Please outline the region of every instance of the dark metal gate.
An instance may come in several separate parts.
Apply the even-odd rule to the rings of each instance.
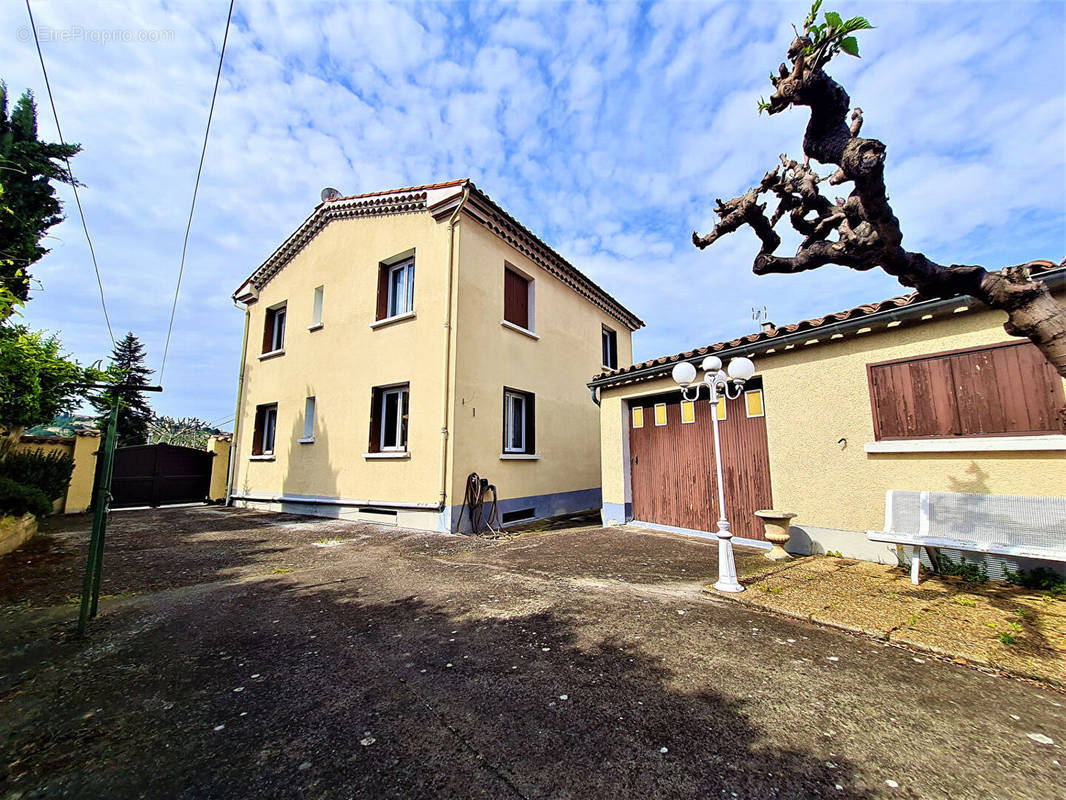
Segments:
[[[115,452],[112,480],[112,508],[126,508],[140,506],[155,506],[206,501],[208,497],[214,454],[203,450],[166,444],[119,447]]]

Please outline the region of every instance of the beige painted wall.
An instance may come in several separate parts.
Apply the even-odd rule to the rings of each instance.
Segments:
[[[214,436],[210,436],[207,443],[206,450],[214,454],[212,466],[208,500],[217,501],[225,499],[227,491],[227,485],[229,458],[231,443],[228,438],[222,439]]]
[[[798,513],[795,524],[858,531],[883,527],[885,490],[892,489],[1054,496],[1066,494],[1066,452],[947,453],[943,454],[866,454],[863,444],[875,441],[866,369],[868,363],[1011,340],[1002,330],[1003,312],[965,312],[926,322],[906,322],[892,330],[884,328],[831,344],[809,345],[755,359],[759,374],[763,375],[774,507]],[[669,377],[655,381],[604,391],[601,418],[604,503],[628,502],[623,455],[628,426],[623,423],[623,399],[675,388]]]
[[[631,331],[476,222],[465,218],[460,227],[456,376],[454,400],[454,445],[450,503],[461,503],[467,474],[475,471],[496,485],[501,499],[592,489],[600,487],[599,413],[586,386],[589,376],[602,370],[601,329],[605,325],[617,332],[619,364],[632,364]],[[504,386],[535,394],[536,431],[535,442],[538,460],[502,460]],[[502,325],[504,308],[504,272],[507,263],[534,280],[533,329],[539,340]]]
[[[385,502],[437,503],[439,491],[440,406],[444,309],[442,305],[448,253],[448,228],[424,213],[334,221],[318,234],[283,270],[265,285],[257,302],[252,303],[235,465],[234,492],[264,495],[298,494]],[[373,386],[410,382],[409,460],[364,460],[369,438],[369,414]],[[415,248],[415,317],[376,329],[369,328],[375,320],[378,264]],[[256,405],[278,402],[278,425],[274,461],[249,460]],[[284,355],[259,361],[266,309],[282,300],[288,302]],[[317,398],[315,443],[302,445],[305,397]],[[314,288],[324,285],[323,328],[310,332]]]
[[[91,504],[96,465],[96,451],[101,441],[99,435],[75,435],[73,442],[65,441],[42,443],[19,443],[16,447],[17,451],[60,452],[72,455],[74,459],[74,469],[65,497],[56,501],[55,508],[57,513],[73,514],[86,512]]]

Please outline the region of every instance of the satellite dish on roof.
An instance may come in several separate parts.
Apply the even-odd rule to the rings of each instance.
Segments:
[[[323,202],[331,200],[335,200],[340,198],[343,196],[340,191],[332,187],[327,187],[322,190],[320,195]]]

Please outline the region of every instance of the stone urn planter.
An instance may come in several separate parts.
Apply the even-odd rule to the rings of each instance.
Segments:
[[[791,519],[795,517],[795,513],[772,510],[759,510],[754,512],[756,516],[763,519],[765,539],[773,544],[772,550],[764,554],[766,558],[777,561],[792,559],[791,555],[785,551],[784,546],[790,539],[789,527]]]

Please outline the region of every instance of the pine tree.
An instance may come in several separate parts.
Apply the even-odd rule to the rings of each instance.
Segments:
[[[0,288],[8,291],[18,300],[27,301],[30,284],[30,267],[49,251],[40,244],[48,230],[62,220],[61,205],[55,193],[54,183],[72,183],[65,161],[80,152],[80,145],[45,142],[38,138],[36,105],[32,93],[27,90],[15,103],[9,112],[7,86],[0,80],[0,172],[3,178],[3,211],[0,215]]]
[[[103,431],[107,424],[115,395],[120,398],[116,442],[119,447],[146,444],[148,437],[148,429],[153,413],[142,390],[127,387],[106,390],[90,400],[98,413],[98,427]],[[107,378],[115,382],[135,386],[147,386],[149,377],[154,373],[145,366],[145,350],[143,345],[131,331],[113,347]]]

